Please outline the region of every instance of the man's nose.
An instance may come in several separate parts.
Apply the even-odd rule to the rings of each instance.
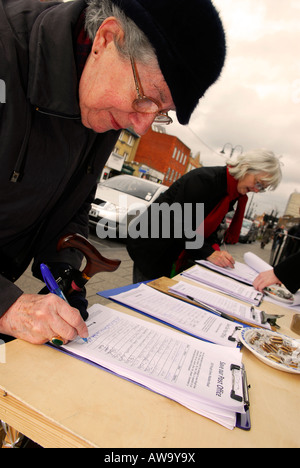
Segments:
[[[135,132],[139,135],[143,135],[148,131],[152,124],[155,118],[156,114],[152,113],[150,114],[134,112],[129,115],[129,118],[133,128]]]

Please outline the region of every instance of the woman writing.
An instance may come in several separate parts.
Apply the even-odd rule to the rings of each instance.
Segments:
[[[127,248],[134,263],[134,282],[166,276],[171,276],[173,270],[177,273],[188,267],[191,261],[205,259],[217,265],[224,267],[234,267],[234,258],[227,251],[220,251],[216,234],[219,226],[226,214],[237,204],[235,214],[229,227],[225,234],[225,242],[233,244],[238,242],[246,205],[248,200],[247,193],[252,192],[258,193],[267,190],[275,190],[282,177],[279,159],[272,152],[264,150],[254,150],[239,156],[235,161],[228,160],[226,166],[210,167],[204,167],[191,171],[179,179],[148,208],[147,212],[138,218],[139,225],[143,227],[147,226],[147,236],[144,228],[139,231],[144,234],[136,238],[129,237]],[[167,221],[171,224],[170,235],[164,235],[164,224],[167,220],[162,215],[159,219],[157,212],[167,205],[171,208],[176,207]],[[186,231],[201,234],[204,239],[200,248],[196,243],[190,242],[186,235]],[[181,236],[176,235],[174,227],[181,224],[183,227]],[[203,208],[203,217],[200,223],[197,214],[201,203]],[[186,216],[187,210],[190,216]],[[183,209],[178,210],[178,206]]]

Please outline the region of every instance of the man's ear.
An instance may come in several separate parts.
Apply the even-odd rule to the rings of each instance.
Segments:
[[[92,48],[92,52],[96,55],[113,42],[123,43],[124,39],[124,32],[118,20],[114,17],[107,17],[103,22],[99,28],[96,34],[93,44]]]

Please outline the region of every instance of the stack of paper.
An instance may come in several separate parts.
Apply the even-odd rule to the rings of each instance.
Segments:
[[[200,260],[195,262],[217,272],[252,286],[254,280],[258,273],[247,265],[236,261],[233,268],[228,267],[224,268],[205,260]]]
[[[259,273],[272,269],[272,267],[267,263],[259,257],[251,252],[246,252],[244,255],[244,263],[236,261],[233,268],[228,267],[224,268],[214,264],[206,260],[201,260],[195,261],[198,263],[208,268],[216,271],[230,277],[247,284],[252,285],[254,280]]]
[[[196,262],[212,270],[214,270],[226,276],[250,285],[252,285],[254,280],[259,273],[273,269],[270,265],[259,257],[251,252],[246,252],[244,255],[244,259],[245,263],[235,262],[235,268],[223,268],[215,265],[210,262],[202,260]],[[265,300],[295,310],[300,310],[300,293],[296,293],[293,297],[293,302],[283,301],[275,295],[261,295]]]
[[[182,275],[218,290],[226,294],[241,300],[258,306],[263,298],[263,294],[254,289],[253,287],[242,284],[232,279],[225,277],[196,265],[190,269],[183,272]]]
[[[198,307],[179,300],[156,290],[142,283],[141,285],[126,292],[115,295],[111,295],[110,298],[120,303],[128,306],[136,310],[179,329],[196,337],[215,343],[231,347],[235,347],[239,344],[237,333],[240,327],[236,324],[205,310]]]
[[[130,380],[178,402],[191,410],[209,418],[230,429],[235,428],[237,413],[245,415],[246,396],[244,396],[243,375],[243,369],[240,350],[206,343],[175,331],[122,313],[101,305],[94,305],[89,310],[89,317],[87,324],[89,331],[89,336],[87,344],[80,338],[64,346],[64,350],[79,357],[97,364],[113,373]]]
[[[247,266],[256,272],[257,273],[253,273],[256,275],[259,273],[272,269],[272,266],[271,266],[266,262],[256,255],[251,252],[246,252],[244,255],[244,261]]]
[[[241,303],[229,298],[203,288],[199,285],[195,286],[184,281],[180,281],[169,288],[170,292],[187,299],[193,299],[207,305],[208,307],[212,307],[220,311],[235,317],[239,320],[248,324],[253,324],[260,327],[271,329],[269,322],[264,324],[262,322],[263,318],[260,310],[246,304]]]

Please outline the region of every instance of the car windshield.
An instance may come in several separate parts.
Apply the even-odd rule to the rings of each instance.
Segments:
[[[101,183],[99,187],[101,188],[101,186],[107,187],[147,201],[150,201],[158,189],[159,188],[146,180],[135,177],[120,176],[116,176]]]

